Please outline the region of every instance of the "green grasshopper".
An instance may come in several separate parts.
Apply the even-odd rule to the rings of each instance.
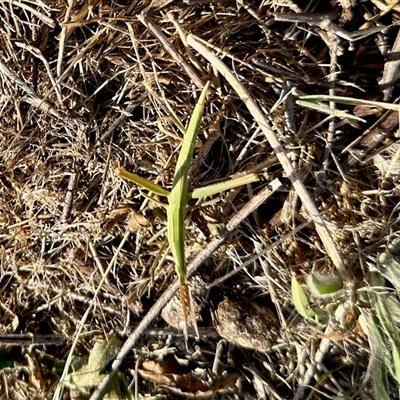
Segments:
[[[191,192],[188,191],[188,176],[190,167],[203,113],[206,94],[209,86],[209,81],[204,87],[196,105],[185,133],[182,145],[176,165],[172,187],[170,191],[135,174],[129,172],[121,168],[116,168],[116,175],[131,181],[155,194],[167,197],[168,205],[163,204],[167,211],[167,235],[168,241],[175,263],[175,268],[180,281],[180,293],[184,322],[184,332],[185,340],[188,340],[188,321],[187,308],[191,314],[192,323],[196,331],[197,336],[199,336],[190,294],[187,282],[187,274],[184,243],[185,233],[185,218],[187,210],[188,200],[213,195],[220,192],[260,180],[256,174],[249,174],[245,176],[214,185],[196,189]]]

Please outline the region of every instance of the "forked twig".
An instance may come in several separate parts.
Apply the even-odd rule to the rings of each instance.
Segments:
[[[237,227],[241,222],[262,204],[282,185],[277,179],[271,182],[269,186],[265,188],[248,202],[228,223],[218,236],[213,239],[195,258],[188,266],[187,273],[188,277],[195,273],[199,267],[222,243]],[[112,364],[110,372],[103,380],[92,395],[89,400],[99,400],[103,394],[110,381],[120,366],[123,360],[133,348],[139,338],[151,323],[158,315],[166,304],[176,292],[179,286],[179,279],[177,279],[161,296],[149,311],[126,341],[120,350],[116,358]]]

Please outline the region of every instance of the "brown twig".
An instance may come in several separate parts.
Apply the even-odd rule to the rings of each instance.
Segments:
[[[62,222],[67,222],[70,217],[73,205],[77,183],[79,173],[75,170],[70,176],[68,184],[67,192],[66,192],[63,210],[59,220]]]
[[[391,100],[393,91],[394,89],[394,85],[398,79],[399,74],[400,62],[399,53],[400,55],[400,30],[396,37],[396,39],[389,55],[389,59],[385,63],[382,78],[379,84],[384,94],[384,101],[388,102]]]

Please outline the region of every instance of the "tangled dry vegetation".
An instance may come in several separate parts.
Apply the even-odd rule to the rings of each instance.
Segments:
[[[0,339],[0,397],[14,399],[87,398],[103,376],[92,371],[87,359],[95,344],[111,336],[126,340],[175,278],[173,261],[165,245],[165,212],[160,206],[141,197],[136,186],[115,177],[115,168],[122,167],[168,188],[171,182],[181,137],[167,107],[171,107],[186,126],[203,83],[212,80],[191,172],[192,187],[218,182],[240,172],[261,174],[261,181],[222,195],[218,201],[190,210],[186,223],[186,257],[190,261],[221,231],[232,216],[274,178],[283,184],[200,265],[193,286],[198,305],[201,340],[190,338],[187,350],[181,333],[158,316],[140,336],[119,369],[135,398],[308,399],[325,397],[374,399],[374,369],[370,332],[358,320],[364,309],[371,310],[372,297],[360,299],[360,293],[372,293],[367,277],[399,233],[398,206],[398,113],[384,108],[327,103],[329,114],[293,102],[291,87],[301,94],[326,94],[396,104],[399,42],[398,26],[400,7],[394,2],[342,0],[332,6],[324,1],[163,1],[4,1],[0,2],[0,157]],[[208,50],[223,60],[256,101],[326,223],[342,263],[341,271],[318,234],[309,214],[259,126],[235,91],[211,63],[185,42],[189,33],[208,43]],[[298,314],[293,305],[291,290],[292,274],[302,284],[311,307],[327,310],[328,321],[319,324]],[[93,382],[77,381],[61,390],[60,377],[74,343],[73,354],[81,359]],[[307,287],[307,277],[313,273],[320,278],[339,274],[345,287],[332,296],[318,296]],[[171,303],[162,315],[178,327],[180,310]],[[93,296],[113,256],[118,255],[95,301]],[[393,286],[385,280],[386,295],[396,296]],[[339,303],[344,311],[340,318],[336,312]],[[390,382],[396,398],[396,378]],[[109,370],[100,362],[101,375]],[[388,354],[395,342],[387,341]],[[127,231],[127,241],[117,249]],[[334,108],[348,111],[345,117]]]

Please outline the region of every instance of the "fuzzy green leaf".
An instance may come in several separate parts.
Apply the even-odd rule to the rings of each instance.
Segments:
[[[383,265],[386,268],[382,268],[382,272],[386,278],[390,281],[397,290],[400,290],[400,263],[397,259],[390,255],[387,255],[385,261]]]
[[[394,370],[392,374],[398,383],[400,384],[400,337],[396,326],[393,321],[386,299],[382,296],[377,296],[376,306],[376,310],[378,318],[381,325],[391,344],[392,350],[392,360],[386,360],[388,368],[391,368],[392,364],[394,365]]]
[[[108,339],[100,343],[95,343],[89,357],[87,364],[82,366],[81,368],[67,375],[63,382],[66,387],[73,390],[77,390],[83,393],[88,393],[88,390],[96,387],[101,382],[105,375],[105,369],[110,362],[115,359],[118,352],[121,347],[122,343],[117,337],[113,336]],[[108,394],[103,398],[116,400],[121,398],[118,393],[118,384],[115,380],[110,383]]]
[[[386,340],[378,319],[375,314],[368,310],[369,311],[363,311],[360,316],[359,321],[362,327],[363,331],[367,334],[371,352],[368,369],[375,371],[377,372],[372,375],[373,388],[376,399],[386,400],[390,400],[388,377],[388,362],[390,359],[385,344]]]
[[[307,319],[311,319],[315,316],[315,312],[311,309],[305,292],[295,276],[292,276],[291,283],[292,298],[295,307],[298,313],[302,316]]]
[[[314,308],[313,310],[315,314],[314,318],[313,319],[319,324],[317,325],[325,326],[328,324],[329,320],[329,312],[326,310],[318,308]]]
[[[308,286],[312,293],[316,297],[320,298],[325,297],[330,297],[338,292],[343,289],[343,282],[339,276],[333,275],[324,275],[317,273],[311,273],[308,278]]]

